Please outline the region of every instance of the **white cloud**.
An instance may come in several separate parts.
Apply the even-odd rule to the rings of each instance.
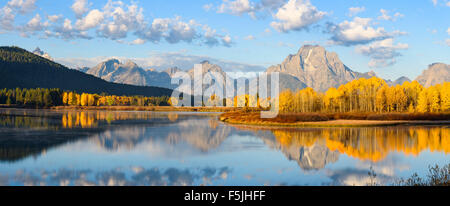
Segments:
[[[233,44],[232,38],[228,35],[224,35],[226,36],[222,37],[222,41],[224,46],[229,47]]]
[[[234,15],[240,15],[248,13],[251,13],[256,11],[256,8],[254,4],[248,0],[223,0],[223,2],[218,8],[217,12],[220,13],[226,13]]]
[[[379,20],[394,21],[395,21],[399,18],[405,17],[404,16],[404,15],[398,12],[397,12],[392,16],[390,16],[388,11],[383,9],[380,9],[381,14],[382,15],[378,17]]]
[[[197,32],[195,27],[196,23],[192,20],[188,22],[183,22],[180,17],[176,17],[175,19],[172,19],[171,24],[171,29],[167,34],[165,38],[168,42],[173,44],[182,41],[188,42],[192,42],[197,36]]]
[[[350,8],[349,9],[349,14],[347,14],[351,17],[357,14],[365,11],[366,10],[365,7],[352,7]]]
[[[252,35],[249,35],[244,38],[246,40],[253,40],[256,38]]]
[[[447,30],[448,35],[450,35],[450,26]]]
[[[449,0],[446,4],[447,7],[450,7],[450,2]]]
[[[63,16],[61,15],[48,15],[47,18],[48,19],[52,22],[56,22],[60,20]]]
[[[177,16],[173,18],[155,18],[150,21],[146,20],[143,13],[143,8],[140,7],[133,1],[129,4],[119,1],[109,0],[103,7],[96,9],[88,9],[93,5],[86,0],[75,0],[71,7],[77,18],[74,20],[62,15],[46,15],[46,20],[38,14],[27,23],[21,26],[15,26],[14,21],[16,17],[17,13],[28,11],[35,8],[35,0],[12,0],[0,9],[0,29],[6,31],[11,31],[20,32],[21,36],[36,35],[45,38],[53,37],[68,40],[79,38],[86,39],[91,39],[95,37],[110,39],[120,43],[135,44],[143,44],[147,42],[157,43],[163,40],[171,44],[175,44],[180,42],[193,43],[210,46],[230,46],[234,43],[229,35],[225,35],[217,34],[216,30],[209,28],[209,26],[198,23],[193,19],[185,21],[181,17]],[[131,42],[123,40],[131,33],[135,40]]]
[[[450,48],[450,38],[448,39],[446,39],[446,43]]]
[[[116,2],[110,1],[104,6],[104,11],[107,21],[101,25],[98,31],[100,36],[114,40],[127,37],[128,32],[133,31],[139,30],[141,28],[145,27],[144,17],[143,12],[143,8],[141,8],[134,3],[130,5],[125,5],[121,2]]]
[[[286,4],[281,7],[274,16],[276,20],[271,23],[271,26],[278,31],[283,32],[288,32],[292,30],[302,30],[315,23],[322,19],[326,14],[326,12],[319,11],[316,7],[311,4],[309,0],[290,0]]]
[[[37,14],[25,25],[24,30],[24,32],[31,32],[44,30],[45,28],[49,26],[49,23],[47,22],[41,22],[42,19],[41,18],[39,14]]]
[[[83,15],[89,11],[89,5],[90,5],[87,0],[75,0],[71,7],[75,14],[77,18],[81,18]]]
[[[19,11],[20,13],[25,14],[35,10],[36,8],[36,4],[35,6],[36,0],[12,0],[7,3],[7,6],[13,9],[15,9]]]
[[[13,25],[16,15],[14,11],[10,7],[6,6],[0,10],[0,28],[3,30],[13,30],[15,26]]]
[[[2,30],[6,30],[10,31],[15,29],[14,22],[17,14],[27,14],[35,10],[36,9],[36,5],[35,4],[36,0],[9,0],[4,7],[0,9],[0,29]]]
[[[81,31],[74,28],[71,20],[66,18],[61,25],[56,26],[53,30],[54,31],[46,30],[44,34],[48,37],[54,37],[66,39],[66,40],[71,39],[78,38],[87,39],[91,39],[93,38],[89,36],[86,31]]]
[[[380,41],[376,41],[368,45],[360,46],[356,47],[356,52],[362,54],[371,58],[369,63],[369,67],[385,67],[390,66],[396,63],[396,57],[397,57],[402,55],[397,51],[401,50],[405,50],[409,48],[409,44],[401,44],[403,43],[394,44],[394,38],[388,38]]]
[[[400,31],[388,32],[382,27],[374,28],[372,22],[372,18],[364,18],[356,17],[351,21],[345,21],[337,25],[332,24],[328,25],[328,31],[334,35],[331,38],[333,44],[343,45],[348,46],[360,44],[365,44],[377,40],[381,40],[395,36],[400,35],[404,35],[405,33]]]
[[[81,19],[77,20],[76,25],[77,29],[84,31],[94,28],[100,25],[100,24],[104,19],[104,13],[96,9],[93,10],[91,10],[86,16]]]
[[[138,38],[139,39],[136,39],[130,43],[133,45],[141,45],[146,43],[146,41],[142,39]]]

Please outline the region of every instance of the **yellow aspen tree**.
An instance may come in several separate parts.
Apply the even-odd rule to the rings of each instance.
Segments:
[[[68,104],[69,100],[68,102],[69,98],[68,96],[69,96],[67,92],[64,92],[63,95],[63,100],[62,100],[64,105],[68,105]]]
[[[92,94],[88,94],[88,106],[95,106],[95,101],[96,97]]]
[[[77,94],[76,95],[76,105],[79,106],[81,105],[81,95]]]
[[[428,92],[428,96],[430,107],[430,111],[433,112],[439,112],[440,110],[440,98],[439,85],[435,85],[437,86],[432,86],[430,87]]]
[[[422,113],[429,112],[429,108],[428,95],[427,89],[425,89],[419,94],[418,101],[417,111]]]
[[[290,89],[283,91],[279,96],[279,110],[282,112],[291,112],[293,109],[293,95],[291,90]]]
[[[450,110],[450,82],[446,82],[442,85],[441,92],[441,111],[444,112],[449,112]]]
[[[386,111],[387,109],[387,96],[386,98],[387,91],[389,87],[386,84],[377,91],[376,98],[376,105],[377,111],[382,112]]]
[[[81,97],[81,101],[80,102],[81,106],[88,106],[88,94],[84,93],[82,93]]]

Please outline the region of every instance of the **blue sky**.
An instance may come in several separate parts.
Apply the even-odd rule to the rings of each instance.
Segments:
[[[337,52],[344,63],[355,71],[366,72],[372,70],[384,78],[393,79],[404,76],[414,79],[430,64],[437,62],[450,63],[450,0],[424,0],[418,1],[396,0],[362,1],[346,0],[335,1],[329,0],[222,0],[213,1],[199,0],[194,1],[176,0],[129,1],[87,0],[1,0],[0,5],[0,44],[6,46],[15,45],[30,50],[39,47],[57,61],[72,67],[92,66],[108,58],[132,59],[144,67],[163,69],[174,65],[187,70],[191,65],[205,58],[222,65],[228,70],[254,71],[263,69],[271,65],[281,63],[287,55],[296,53],[303,44],[319,44],[331,51]]]

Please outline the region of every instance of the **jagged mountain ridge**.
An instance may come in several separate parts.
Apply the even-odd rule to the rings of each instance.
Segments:
[[[424,70],[422,74],[417,77],[416,80],[417,81],[422,85],[426,87],[432,86],[443,83],[444,82],[449,82],[450,80],[450,65],[449,65],[442,63],[434,63],[429,66],[428,69]]]
[[[317,91],[323,92],[332,87],[336,88],[351,81],[361,78],[369,78],[378,76],[374,71],[363,73],[357,72],[352,70],[343,63],[335,52],[328,52],[325,48],[315,45],[305,45],[295,54],[288,56],[281,64],[269,67],[266,72],[269,74],[276,72],[280,72],[280,90],[291,89],[293,91],[310,87]],[[184,71],[176,67],[172,67],[163,71],[145,70],[129,60],[124,65],[114,58],[87,70],[86,72],[111,82],[148,86],[155,86],[174,89],[180,86],[171,84],[171,79],[177,71]],[[434,85],[445,81],[449,81],[448,65],[442,64],[433,64],[431,70],[433,71],[426,71],[417,79],[422,85],[427,86]],[[208,61],[202,61],[203,70],[202,74],[212,71],[217,72],[226,77],[227,75],[219,65],[213,64]],[[235,89],[241,92],[248,89],[248,84],[244,87],[236,88],[236,79],[232,79],[233,82],[227,82],[222,86],[226,88],[234,85]],[[406,77],[401,77],[395,81],[385,80],[390,85],[398,85],[411,80]],[[194,74],[194,67],[186,71],[192,78]],[[203,89],[209,88],[209,84],[203,85]],[[256,79],[250,79],[249,82],[256,81]]]
[[[329,52],[320,46],[304,45],[295,55],[289,55],[281,64],[269,67],[267,73],[279,72],[291,75],[295,77],[309,87],[310,87],[317,91],[325,91],[331,87],[337,87],[341,85],[364,76],[369,76],[373,74],[369,73],[364,74],[353,71],[345,65],[344,65],[335,52]]]
[[[111,82],[141,86],[153,86],[173,89],[176,85],[171,85],[171,79],[169,74],[164,72],[159,72],[151,70],[145,70],[132,61],[128,61],[123,64],[117,59],[111,59],[97,65],[97,66],[91,68],[86,71],[87,74],[90,74]]]

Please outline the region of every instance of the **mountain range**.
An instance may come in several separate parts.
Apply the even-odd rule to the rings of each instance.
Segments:
[[[280,72],[280,88],[294,90],[310,87],[317,91],[325,91],[332,87],[338,88],[341,85],[360,78],[370,78],[376,76],[375,72],[362,73],[354,71],[343,63],[335,52],[328,52],[322,46],[305,45],[295,54],[290,55],[280,64],[269,67],[266,71],[269,74],[275,72]],[[169,68],[163,71],[147,70],[130,61],[123,63],[116,59],[110,59],[91,68],[81,68],[79,70],[111,82],[143,86],[154,86],[173,89],[177,88],[178,85],[171,84],[171,77],[177,72],[182,70],[176,67]],[[442,63],[434,63],[426,71],[415,80],[425,86],[429,86],[441,83],[450,79],[450,66]],[[226,75],[220,66],[212,64],[208,61],[204,61],[199,64],[203,64],[203,73],[210,71],[214,71]],[[406,77],[401,77],[395,81],[385,80],[390,85],[402,84],[410,79]],[[223,87],[236,85],[236,81],[227,83]],[[193,68],[186,71],[192,78],[193,74]],[[237,88],[241,90],[246,88]]]
[[[99,93],[103,92],[120,95],[127,94],[154,96],[156,94],[170,95],[172,90],[176,88],[183,91],[177,84],[172,84],[171,80],[175,73],[182,70],[176,67],[172,67],[162,71],[156,71],[152,69],[145,69],[131,61],[121,62],[116,59],[110,59],[90,68],[86,67],[75,69],[70,69],[52,61],[50,56],[38,47],[32,53],[17,47],[0,47],[1,58],[0,63],[0,74],[1,86],[8,88],[22,87],[26,88],[45,87],[53,87],[84,92]],[[375,72],[362,73],[354,71],[344,64],[335,52],[329,52],[320,46],[305,45],[295,54],[290,55],[280,64],[269,67],[265,72],[269,75],[274,72],[280,72],[280,90],[288,89],[295,90],[310,87],[317,91],[325,91],[331,87],[336,87],[359,78],[370,78],[376,76]],[[450,65],[439,63],[433,63],[416,80],[426,87],[450,81]],[[203,69],[202,74],[214,72],[227,76],[221,67],[208,61],[200,62]],[[223,88],[237,88],[238,92],[248,91],[250,83],[256,79],[247,80],[245,86],[237,87],[238,79],[233,79],[228,76],[231,81],[224,81]],[[406,77],[402,77],[394,81],[386,80],[389,85],[397,85],[411,80]],[[194,77],[194,68],[185,71],[190,77]],[[207,89],[211,85],[203,84],[203,90]],[[196,83],[192,82],[191,87]]]

